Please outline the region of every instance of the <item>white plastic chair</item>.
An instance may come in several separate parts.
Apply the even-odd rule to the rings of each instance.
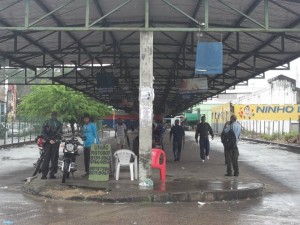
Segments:
[[[119,180],[120,167],[123,166],[129,166],[130,170],[130,174],[131,180],[132,181],[135,179],[133,178],[137,179],[137,157],[131,150],[125,149],[120,149],[122,150],[118,150],[114,153],[115,161],[115,166],[116,168],[115,173],[116,180]],[[133,157],[134,161],[132,163],[131,160]]]

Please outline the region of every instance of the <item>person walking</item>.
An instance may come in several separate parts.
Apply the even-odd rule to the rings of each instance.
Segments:
[[[201,121],[197,126],[195,134],[195,139],[198,144],[198,137],[200,136],[199,142],[200,150],[200,156],[203,163],[205,160],[205,159],[209,160],[209,153],[210,149],[209,134],[210,134],[213,140],[214,136],[213,131],[209,123],[206,122],[206,118],[207,117],[203,116],[201,117]]]
[[[51,115],[51,119],[48,120],[44,122],[42,130],[42,134],[45,141],[44,148],[44,161],[41,167],[42,176],[41,179],[47,179],[47,177],[49,170],[49,166],[51,160],[51,165],[49,177],[51,179],[56,179],[56,176],[53,174],[56,174],[58,169],[58,164],[59,150],[60,142],[62,135],[62,124],[61,122],[57,120],[57,112],[52,112]]]
[[[117,125],[115,129],[115,137],[117,140],[117,145],[118,149],[123,149],[125,144],[125,139],[127,136],[127,128],[125,123],[120,119],[119,118]]]
[[[239,151],[237,146],[239,137],[241,132],[241,125],[237,122],[237,118],[234,114],[230,117],[230,121],[226,123],[224,128],[224,132],[227,136],[228,141],[226,141],[230,144],[224,144],[227,166],[227,172],[224,176],[232,176],[232,167],[234,172],[234,176],[239,176],[239,170],[238,161]]]
[[[172,138],[173,135],[173,149],[174,159],[175,163],[177,160],[178,162],[180,161],[182,145],[185,141],[185,133],[183,127],[179,125],[179,121],[177,118],[175,121],[175,125],[173,126],[172,127],[169,134],[170,134],[170,142]]]
[[[91,149],[91,145],[100,143],[100,140],[98,134],[96,125],[92,120],[92,119],[89,114],[84,114],[83,118],[84,124],[82,128],[82,136],[81,136],[84,141],[83,146],[84,144],[84,156],[85,174],[84,173],[83,177],[88,177],[89,175],[90,154]]]

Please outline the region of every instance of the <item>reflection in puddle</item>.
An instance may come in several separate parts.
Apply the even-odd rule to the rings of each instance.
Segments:
[[[258,188],[262,186],[261,184],[257,183],[247,183],[239,182],[235,180],[221,181],[195,181],[186,179],[184,180],[177,180],[179,179],[172,181],[168,182],[164,182],[158,181],[159,182],[154,182],[154,190],[163,192],[168,191],[168,192],[175,191],[186,191],[187,189],[187,185],[189,190],[239,190],[253,188]]]

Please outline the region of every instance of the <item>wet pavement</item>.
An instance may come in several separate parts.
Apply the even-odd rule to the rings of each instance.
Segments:
[[[240,142],[240,176],[236,181],[241,183],[245,180],[264,183],[266,187],[262,198],[243,200],[200,203],[196,202],[188,203],[176,202],[150,203],[119,203],[115,204],[109,203],[82,202],[66,201],[56,201],[43,198],[37,198],[22,194],[21,189],[23,179],[32,173],[32,164],[38,155],[37,147],[32,146],[0,151],[0,224],[133,224],[264,224],[300,224],[300,182],[298,173],[300,168],[300,155],[273,146],[244,142]],[[176,182],[175,175],[180,172],[188,180],[197,183],[198,174],[199,170],[203,178],[213,183],[213,188],[223,187],[217,181],[221,179],[228,184],[236,179],[223,177],[225,168],[221,143],[217,139],[211,142],[211,160],[201,164],[196,149],[184,147],[182,162],[176,164],[172,162],[168,163],[169,171],[175,171],[167,175],[170,182]],[[121,181],[127,179],[125,170]],[[183,161],[189,158],[193,159],[188,163]],[[189,188],[190,182],[185,186]],[[193,145],[192,138],[190,145]],[[154,172],[154,176],[159,175]]]
[[[79,157],[77,161],[79,169],[74,176],[67,180],[66,184],[61,184],[61,174],[59,174],[57,180],[40,180],[40,176],[29,184],[25,186],[24,190],[28,193],[47,197],[57,199],[77,200],[82,201],[123,202],[162,202],[169,201],[173,202],[180,201],[215,201],[245,199],[258,197],[262,195],[264,185],[258,180],[246,173],[239,177],[224,177],[225,171],[224,159],[217,157],[216,153],[212,151],[210,156],[212,160],[208,160],[203,164],[200,159],[198,147],[193,138],[193,133],[187,132],[187,138],[183,151],[184,151],[180,162],[173,162],[173,154],[171,149],[171,145],[167,137],[165,139],[165,144],[167,160],[167,178],[165,182],[160,181],[159,170],[153,170],[153,176],[154,186],[153,190],[146,189],[141,190],[138,186],[139,180],[131,181],[129,177],[129,169],[121,170],[120,178],[117,182],[112,175],[108,182],[94,182],[90,181],[86,178],[82,178],[83,172],[81,168],[83,168],[83,157]],[[116,149],[114,138],[107,138],[106,142],[112,144],[112,149]],[[136,134],[131,132],[130,139],[133,139]],[[60,190],[66,194],[60,195],[56,192]],[[98,194],[89,190],[99,190]],[[110,167],[115,169],[115,166]]]

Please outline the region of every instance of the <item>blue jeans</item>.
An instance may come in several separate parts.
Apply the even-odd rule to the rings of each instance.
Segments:
[[[209,139],[208,137],[200,137],[199,143],[200,149],[200,156],[202,160],[205,160],[205,157],[209,155],[210,146]]]

